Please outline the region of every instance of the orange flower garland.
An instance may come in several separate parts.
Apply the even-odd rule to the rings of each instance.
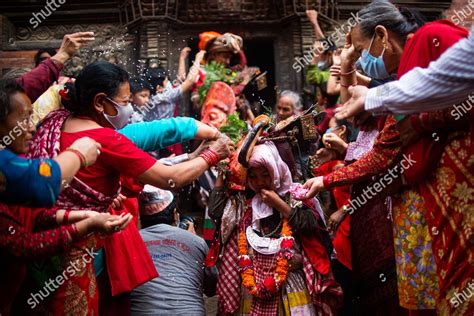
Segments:
[[[263,297],[267,297],[276,293],[285,282],[288,274],[288,262],[293,255],[292,249],[294,244],[294,240],[291,227],[288,222],[288,219],[284,218],[282,221],[282,228],[281,233],[282,239],[279,252],[277,255],[276,267],[273,277],[267,277],[262,284],[257,285],[254,274],[253,264],[248,252],[247,238],[243,227],[240,231],[238,244],[239,254],[239,260],[238,264],[241,272],[242,284],[249,292],[252,296]]]

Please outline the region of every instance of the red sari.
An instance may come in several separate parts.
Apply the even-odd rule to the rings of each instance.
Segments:
[[[413,182],[422,179],[427,179],[411,188],[421,193],[425,206],[425,215],[432,240],[432,249],[437,267],[440,291],[437,306],[438,313],[442,315],[474,315],[474,295],[464,300],[455,295],[470,287],[469,283],[474,277],[474,247],[473,243],[474,219],[474,200],[473,196],[474,176],[473,162],[474,144],[472,119],[474,115],[471,111],[458,121],[452,118],[449,110],[415,116],[415,120],[421,119],[428,134],[413,146],[409,146],[405,151],[407,154],[412,153],[414,160],[424,162],[408,172],[407,179]],[[468,36],[468,31],[446,20],[428,23],[408,41],[403,53],[397,75],[398,78],[415,67],[427,68],[431,61],[435,60],[446,50],[460,40]],[[437,127],[445,127],[439,140],[434,140],[431,131],[438,130]]]
[[[64,122],[70,114],[65,110],[59,110],[50,113],[43,121],[41,126],[35,135],[35,139],[30,151],[30,157],[53,157],[69,146],[76,140],[85,136],[93,138],[102,145],[101,154],[94,165],[80,171],[68,187],[64,189],[58,199],[56,207],[80,210],[88,209],[100,212],[110,211],[109,207],[120,188],[119,178],[121,174],[134,178],[146,171],[155,163],[155,159],[138,149],[125,137],[108,128],[98,128],[75,133],[60,132]],[[72,251],[67,252],[62,260],[64,270],[73,262],[81,262],[80,270],[69,278],[57,289],[47,307],[49,313],[56,315],[72,314],[77,315],[97,315],[99,311],[99,294],[92,260],[87,261],[82,258],[90,256],[90,250],[96,251],[104,246],[104,239],[93,235],[83,242],[76,243]],[[128,241],[128,245],[120,244],[118,248],[112,249],[113,258],[106,255],[108,272],[113,292],[115,287],[123,288],[122,279],[128,280],[128,274],[118,274],[116,269],[110,270],[111,266],[126,269],[133,269],[134,276],[145,276],[148,280],[158,276],[153,263],[141,239]],[[129,253],[141,248],[145,250],[138,256],[144,260],[142,265],[129,267],[130,257],[137,258]],[[136,226],[130,224],[125,231],[106,238],[106,254],[111,240],[116,240],[116,235],[125,233],[132,229],[136,230]]]

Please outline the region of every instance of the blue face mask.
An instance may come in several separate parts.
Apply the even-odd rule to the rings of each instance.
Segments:
[[[329,134],[333,132],[332,129],[333,128],[329,128],[325,131],[324,135]]]
[[[383,80],[389,78],[390,76],[386,69],[383,59],[383,55],[385,51],[385,47],[379,57],[375,57],[369,53],[375,36],[375,33],[374,33],[368,49],[363,51],[359,60],[360,61],[360,65],[363,71],[369,76],[375,79]]]

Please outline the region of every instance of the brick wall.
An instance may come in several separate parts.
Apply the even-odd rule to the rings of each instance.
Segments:
[[[34,55],[36,54],[36,50],[25,50],[23,51],[0,51],[0,75],[4,75],[4,74],[12,69],[17,68],[34,68]]]

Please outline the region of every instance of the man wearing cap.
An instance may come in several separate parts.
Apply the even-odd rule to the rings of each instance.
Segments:
[[[146,245],[160,276],[133,290],[131,297],[131,307],[132,315],[205,315],[203,296],[203,286],[205,270],[203,264],[208,248],[204,240],[195,234],[193,224],[187,221],[188,231],[175,226],[179,223],[179,217],[176,207],[176,202],[172,193],[147,185],[140,196],[140,208],[142,229],[140,233]]]

